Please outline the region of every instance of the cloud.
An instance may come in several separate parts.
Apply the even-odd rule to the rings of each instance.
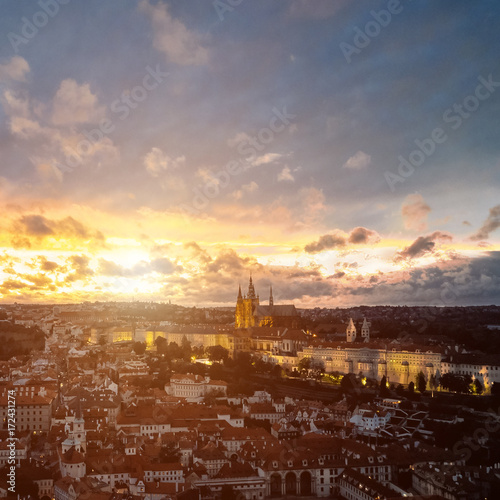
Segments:
[[[98,274],[104,276],[115,276],[132,278],[147,275],[153,272],[164,275],[170,275],[175,272],[182,271],[182,267],[174,263],[169,259],[165,257],[161,257],[153,259],[149,262],[144,260],[140,261],[131,268],[127,268],[113,261],[110,261],[103,258],[99,259]]]
[[[494,231],[500,227],[500,205],[497,205],[489,210],[489,215],[480,228],[475,234],[469,238],[474,241],[483,240],[489,238],[490,233]]]
[[[307,244],[303,249],[308,253],[317,253],[326,250],[345,247],[348,243],[353,244],[374,244],[381,240],[378,232],[362,227],[356,227],[348,234],[336,229],[332,234],[323,235],[318,240],[318,241]]]
[[[263,155],[262,155],[254,159],[251,163],[252,166],[258,166],[271,163],[281,158],[282,156],[281,154],[275,153],[268,153]]]
[[[380,241],[380,237],[377,232],[363,227],[356,227],[351,231],[349,235],[348,242],[354,244],[372,244]]]
[[[151,151],[144,157],[144,164],[146,169],[151,176],[156,177],[168,170],[180,168],[185,162],[185,156],[180,156],[174,159],[164,153],[159,148],[153,147]]]
[[[73,255],[66,260],[69,267],[73,272],[70,273],[66,276],[65,281],[70,283],[78,280],[86,281],[94,275],[94,271],[89,267],[90,259],[87,255]]]
[[[359,170],[365,168],[369,166],[371,162],[371,156],[361,151],[357,151],[353,156],[352,155],[342,167],[345,168],[355,170]]]
[[[141,0],[139,8],[151,18],[154,34],[153,45],[156,49],[165,54],[170,62],[181,65],[204,65],[208,63],[209,55],[207,48],[203,46],[201,36],[195,32],[190,30],[180,21],[171,16],[166,5],[161,2],[155,5],[151,5],[148,0]]]
[[[232,193],[231,194],[232,198],[236,200],[240,200],[243,197],[244,193],[250,193],[254,192],[259,188],[258,184],[254,181],[251,181],[250,183],[242,185],[241,189],[237,190]]]
[[[410,245],[397,254],[396,259],[397,261],[402,260],[408,260],[423,256],[434,252],[436,246],[436,242],[452,242],[452,235],[440,231],[436,231],[428,236],[420,236]]]
[[[102,233],[91,229],[86,226],[72,217],[68,217],[58,220],[49,219],[41,215],[31,214],[33,215],[24,215],[14,221],[13,230],[17,237],[21,236],[39,238],[52,237],[56,239],[65,238],[76,238],[84,240],[91,239],[103,243],[105,239]]]
[[[26,82],[26,75],[29,73],[30,69],[28,62],[22,57],[18,56],[14,56],[10,61],[4,64],[0,64],[0,82],[2,81],[11,80],[21,82]]]
[[[295,180],[294,176],[292,175],[291,170],[288,166],[285,166],[282,170],[278,175],[278,180],[279,182],[284,181],[289,181],[294,182]]]
[[[322,235],[318,240],[318,241],[307,244],[303,249],[308,253],[317,253],[326,250],[345,247],[347,239],[345,234],[340,231],[336,231],[332,234]]]
[[[402,206],[402,215],[406,229],[409,229],[419,231],[425,231],[428,226],[427,219],[431,209],[420,194],[410,194],[405,199]]]
[[[92,93],[88,83],[80,85],[73,79],[67,79],[62,81],[53,101],[52,119],[52,123],[56,125],[71,125],[81,123],[90,123],[95,122],[104,116],[104,108],[98,106],[98,101],[97,96]]]

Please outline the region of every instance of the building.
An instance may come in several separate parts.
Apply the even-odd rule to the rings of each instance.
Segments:
[[[165,386],[165,391],[174,397],[191,398],[197,399],[211,393],[226,395],[227,387],[227,383],[223,381],[211,381],[209,377],[203,377],[199,375],[191,374],[173,374],[170,379],[170,383]]]
[[[5,386],[0,396],[0,417],[2,420],[4,429],[8,429],[8,411],[12,404],[15,400],[15,424],[17,432],[26,430],[37,432],[50,430],[52,414],[56,398],[56,392],[48,390],[43,386],[39,387],[33,386]],[[9,389],[15,391],[15,395],[9,397]]]
[[[477,380],[482,384],[485,389],[490,389],[493,383],[500,383],[500,356],[496,354],[453,354],[444,359],[441,364],[441,375],[448,373],[455,375],[470,375],[473,380]]]
[[[293,304],[281,305],[275,305],[272,292],[272,287],[270,288],[269,305],[261,305],[259,295],[256,294],[252,279],[250,276],[248,292],[245,296],[242,295],[241,286],[239,288],[235,313],[235,329],[264,326],[277,327],[300,328],[301,321],[298,312]]]
[[[406,385],[415,380],[418,373],[422,371],[427,381],[431,376],[440,377],[441,371],[442,348],[395,343],[391,344],[381,341],[375,341],[359,343],[353,342],[322,342],[314,339],[310,345],[297,354],[297,360],[306,357],[323,362],[326,372],[353,373],[357,375],[361,373],[365,376],[379,380],[384,376],[389,382]],[[276,362],[283,362],[273,355]]]

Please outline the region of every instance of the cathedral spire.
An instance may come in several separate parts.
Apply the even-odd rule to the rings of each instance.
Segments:
[[[242,299],[241,285],[239,285],[238,298],[239,299],[237,300]]]
[[[248,298],[252,299],[256,298],[254,285],[253,284],[251,275],[250,274],[248,293]]]
[[[273,306],[273,297],[272,290],[272,286],[271,284],[270,289],[269,306]]]

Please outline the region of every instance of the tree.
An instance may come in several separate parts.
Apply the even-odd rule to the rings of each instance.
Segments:
[[[424,373],[421,371],[417,374],[416,379],[416,383],[417,389],[420,393],[424,393],[426,389],[427,386],[427,382]]]
[[[216,346],[211,346],[206,349],[207,353],[208,359],[213,362],[216,361],[220,362],[224,362],[228,359],[229,353],[228,349],[225,348],[219,345],[214,345]]]
[[[305,357],[301,359],[298,364],[298,371],[301,372],[308,371],[311,367],[312,363],[312,359],[309,357]]]
[[[408,386],[408,390],[410,394],[414,394],[415,386],[414,382],[412,382],[414,381],[410,382]]]
[[[146,349],[146,343],[144,342],[140,342],[136,341],[138,342],[134,342],[133,347],[134,352],[138,355],[142,355],[145,353]]]
[[[472,383],[470,388],[472,393],[474,394],[481,395],[484,389],[483,386],[479,380],[478,379],[474,379],[473,383]]]
[[[278,364],[274,365],[271,371],[271,375],[276,378],[282,378],[283,376],[283,371],[282,367]]]
[[[181,352],[181,357],[186,361],[190,361],[191,355],[191,344],[188,340],[186,336],[184,335],[181,342],[181,348],[180,346]]]
[[[380,396],[382,397],[386,397],[389,395],[389,391],[387,385],[387,379],[385,375],[384,375],[381,380],[380,383]]]
[[[470,375],[457,375],[449,373],[445,373],[441,378],[440,383],[443,388],[453,392],[466,393],[470,393],[470,387],[472,383],[472,379]]]
[[[157,336],[154,342],[156,346],[158,354],[159,353],[164,353],[166,350],[167,346],[167,342],[165,338],[161,336]]]
[[[437,377],[433,374],[431,374],[429,380],[429,386],[431,390],[436,390],[439,385],[439,382]]]
[[[356,377],[353,373],[349,373],[349,374],[344,375],[342,379],[340,384],[342,392],[345,393],[349,393],[353,392],[357,388],[357,384]]]

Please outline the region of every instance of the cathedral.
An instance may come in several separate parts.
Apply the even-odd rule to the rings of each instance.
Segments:
[[[246,295],[242,295],[240,285],[237,299],[235,315],[235,328],[270,327],[300,328],[301,319],[294,305],[274,305],[272,291],[272,287],[270,287],[269,305],[261,305],[259,297],[256,294],[252,279],[250,276],[248,291]]]

